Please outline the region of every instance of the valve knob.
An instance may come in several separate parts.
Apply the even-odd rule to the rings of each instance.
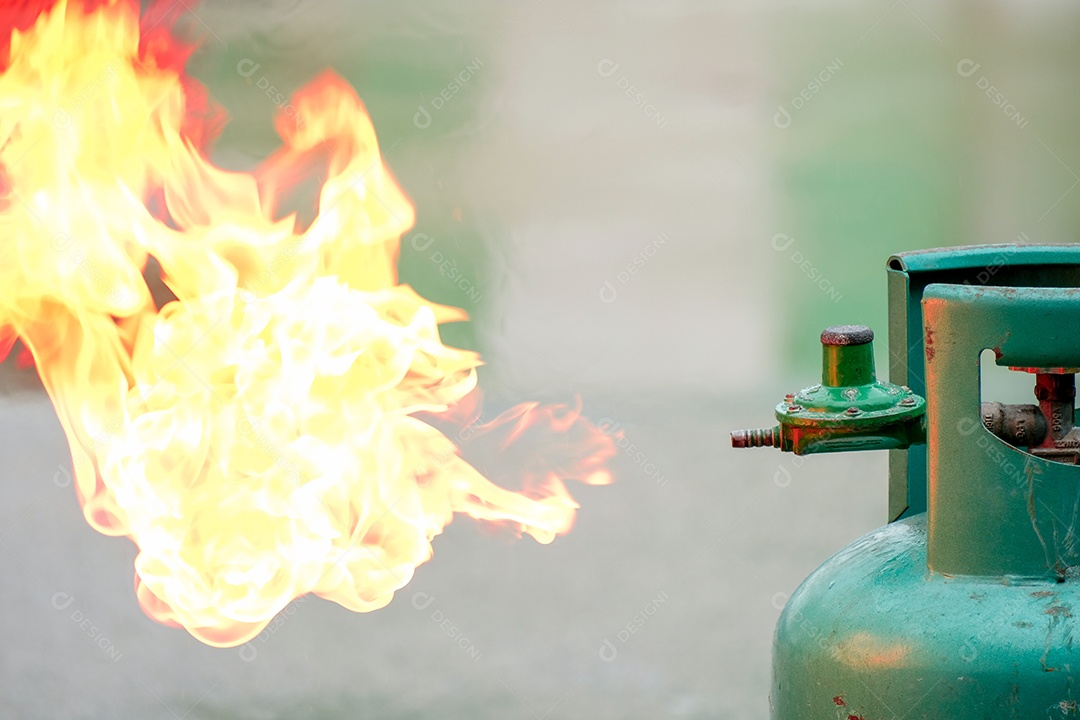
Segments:
[[[820,338],[823,345],[836,346],[860,345],[872,342],[875,336],[872,329],[863,325],[841,325],[828,328],[822,331]]]

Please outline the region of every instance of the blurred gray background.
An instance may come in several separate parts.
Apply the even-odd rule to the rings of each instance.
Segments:
[[[266,633],[242,648],[212,649],[143,615],[132,592],[132,544],[96,534],[83,521],[67,474],[71,462],[57,420],[31,374],[8,361],[0,374],[0,473],[0,717],[184,719],[389,718],[766,718],[772,627],[787,596],[826,556],[885,521],[886,457],[869,453],[801,459],[728,448],[729,430],[766,424],[781,394],[815,381],[820,328],[843,321],[878,328],[879,367],[885,368],[885,260],[891,252],[971,242],[1070,242],[1080,222],[1080,97],[1076,84],[1080,7],[1068,2],[861,1],[841,2],[388,2],[381,0],[254,2],[204,0],[185,21],[204,41],[189,67],[233,117],[213,155],[226,168],[250,168],[277,145],[271,122],[280,103],[269,88],[288,94],[328,66],[353,83],[371,112],[388,163],[418,208],[418,226],[402,242],[401,275],[429,299],[467,308],[474,320],[445,329],[446,342],[479,350],[487,360],[481,378],[493,410],[530,399],[565,401],[580,393],[589,417],[618,424],[625,436],[612,487],[573,488],[582,506],[575,530],[548,546],[508,539],[460,518],[435,543],[435,555],[387,609],[359,615],[313,597],[293,603]]]

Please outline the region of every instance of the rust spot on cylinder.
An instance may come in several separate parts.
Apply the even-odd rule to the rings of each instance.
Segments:
[[[1058,604],[1050,607],[1044,610],[1044,614],[1059,617],[1072,618],[1071,606]]]
[[[834,704],[841,707],[846,706],[846,703],[842,695],[838,695],[833,697]]]

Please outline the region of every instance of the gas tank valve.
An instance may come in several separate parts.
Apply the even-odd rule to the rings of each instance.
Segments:
[[[822,355],[822,382],[786,395],[774,410],[778,423],[774,428],[736,431],[731,434],[732,446],[739,448],[771,446],[800,455],[829,452],[882,449],[901,449],[925,442],[925,400],[907,387],[880,381],[876,377],[873,347],[874,333],[869,327],[861,325],[842,325],[828,328],[821,333]]]
[[[982,403],[982,418],[984,426],[995,436],[1015,447],[1024,449],[1033,455],[1054,461],[1076,465],[1080,463],[1080,429],[1075,423],[1076,374],[1080,369],[1072,368],[1029,368],[1013,367],[1009,369],[1036,374],[1035,395],[1039,404],[1005,404],[997,402]]]

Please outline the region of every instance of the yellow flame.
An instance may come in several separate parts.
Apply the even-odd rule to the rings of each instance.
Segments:
[[[153,618],[183,627],[208,645],[232,646],[252,638],[292,599],[311,592],[361,612],[383,607],[431,554],[431,541],[458,512],[511,525],[545,543],[570,528],[577,506],[554,475],[528,496],[495,486],[459,457],[453,442],[414,413],[443,413],[475,388],[478,356],[440,343],[438,323],[466,319],[464,311],[430,304],[396,279],[399,238],[414,222],[414,210],[381,160],[372,123],[354,92],[334,74],[324,74],[292,98],[295,113],[278,119],[284,148],[254,174],[226,172],[209,163],[184,129],[192,112],[181,73],[141,49],[138,11],[134,3],[113,1],[93,10],[62,1],[12,38],[10,63],[0,77],[0,155],[4,193],[0,198],[0,331],[21,338],[30,349],[71,444],[78,496],[89,524],[104,534],[129,537],[140,547],[135,566],[139,602]],[[274,219],[279,197],[299,167],[323,161],[327,171],[315,220],[302,229],[294,216]],[[155,257],[176,300],[156,308],[143,276],[149,255]],[[151,212],[155,197],[163,199],[168,221]],[[586,482],[607,482],[606,472],[595,472]]]

